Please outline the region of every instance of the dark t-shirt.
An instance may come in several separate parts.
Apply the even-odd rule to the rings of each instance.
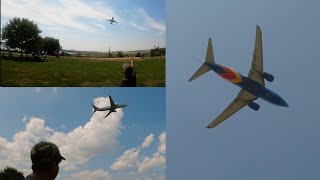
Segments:
[[[136,76],[133,74],[130,78],[126,78],[121,80],[120,85],[120,87],[136,87]]]

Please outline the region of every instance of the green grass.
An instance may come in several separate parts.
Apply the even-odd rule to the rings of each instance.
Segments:
[[[66,57],[62,57],[59,59],[55,57],[49,57],[49,62],[39,62],[33,61],[32,57],[25,57],[21,58],[15,57],[5,57],[1,59],[1,86],[13,87],[104,87],[119,86],[120,82],[124,77],[123,72],[122,65],[130,62],[127,60],[113,60],[109,61],[91,60],[84,58]],[[136,60],[135,64],[137,75],[137,86],[148,87],[161,87],[165,86],[165,60],[157,58],[145,58],[145,60]]]

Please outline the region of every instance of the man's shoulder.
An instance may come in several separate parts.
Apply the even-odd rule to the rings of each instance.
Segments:
[[[23,180],[36,180],[36,177],[34,176],[29,175]]]

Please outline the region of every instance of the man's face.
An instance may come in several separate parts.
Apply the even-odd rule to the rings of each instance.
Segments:
[[[55,161],[53,164],[53,166],[50,174],[53,179],[55,179],[57,176],[59,172],[59,164],[61,161],[62,160],[58,161]]]

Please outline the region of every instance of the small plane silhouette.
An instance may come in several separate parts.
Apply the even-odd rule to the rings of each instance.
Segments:
[[[272,83],[274,76],[270,74],[263,71],[263,62],[262,39],[262,34],[261,30],[258,25],[256,29],[256,34],[255,47],[253,56],[252,65],[248,77],[244,76],[232,69],[228,67],[220,65],[215,63],[211,37],[209,38],[207,50],[206,58],[202,65],[192,76],[189,80],[190,81],[195,79],[209,71],[212,70],[220,76],[226,80],[240,87],[241,89],[238,95],[222,113],[207,126],[207,128],[213,128],[238,111],[246,105],[255,111],[259,110],[260,106],[253,101],[260,98],[268,102],[276,105],[286,107],[290,106],[277,94],[270,90],[265,87],[264,79]]]
[[[122,104],[115,104],[114,101],[113,101],[111,96],[109,96],[110,102],[110,106],[105,107],[101,108],[99,108],[92,104],[92,105],[94,109],[93,114],[92,112],[92,116],[96,111],[109,111],[107,115],[106,114],[105,118],[110,114],[113,112],[116,112],[116,109],[119,108],[125,107],[128,105]]]
[[[114,17],[111,18],[113,19],[107,19],[105,20],[110,21],[110,24],[116,23],[120,23],[116,21],[115,22]]]

